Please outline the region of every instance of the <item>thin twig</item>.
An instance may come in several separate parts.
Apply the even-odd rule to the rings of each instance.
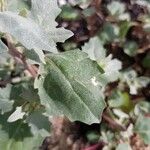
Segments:
[[[5,39],[6,37],[7,44],[9,51],[10,55],[13,56],[16,62],[24,65],[25,69],[29,71],[29,72],[32,76],[34,79],[37,75],[37,71],[36,71],[34,66],[33,68],[33,65],[28,64],[24,55],[20,52],[18,50],[13,43],[13,40],[11,36],[7,34],[6,33]]]
[[[110,127],[114,129],[118,129],[124,131],[126,131],[126,128],[125,127],[121,125],[116,122],[114,121],[116,120],[114,120],[104,113],[103,112],[102,118],[103,116],[103,119],[107,122]]]

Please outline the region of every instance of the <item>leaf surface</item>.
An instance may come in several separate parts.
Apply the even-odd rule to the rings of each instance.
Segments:
[[[103,99],[102,89],[103,85],[100,78],[101,74],[99,67],[96,62],[90,60],[86,54],[78,50],[76,50],[69,52],[65,52],[61,54],[57,54],[51,55],[47,57],[47,62],[44,68],[47,73],[40,78],[39,80],[35,81],[36,88],[38,88],[40,98],[42,104],[46,107],[47,115],[56,115],[54,116],[65,114],[71,121],[78,120],[90,124],[94,123],[98,123],[101,119],[102,112],[105,107],[105,103]]]

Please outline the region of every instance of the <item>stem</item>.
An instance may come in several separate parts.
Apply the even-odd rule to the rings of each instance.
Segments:
[[[16,62],[24,65],[25,69],[28,70],[28,71],[31,75],[34,79],[37,75],[37,69],[35,69],[35,66],[28,64],[24,55],[18,51],[18,50],[13,43],[13,40],[11,36],[7,34],[6,34],[5,38],[6,37],[7,44],[9,51],[10,55],[13,56]]]

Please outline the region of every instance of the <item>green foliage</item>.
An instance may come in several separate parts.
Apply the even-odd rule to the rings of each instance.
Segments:
[[[14,101],[11,99],[10,99],[11,85],[8,85],[6,88],[0,89],[0,106],[1,114],[3,114],[12,110]]]
[[[90,60],[86,54],[78,50],[75,50],[56,55],[52,54],[46,57],[46,64],[44,67],[44,73],[46,70],[46,74],[40,77],[40,79],[36,81],[36,86],[38,89],[39,95],[41,100],[41,104],[45,105],[47,115],[59,115],[63,114],[67,116],[71,121],[79,120],[86,123],[90,124],[94,123],[98,123],[101,119],[102,112],[105,106],[103,98],[102,88],[103,86],[103,82],[101,78],[101,74],[102,74],[99,70],[99,66],[94,62]]]
[[[143,116],[139,116],[136,123],[135,128],[135,132],[137,132],[142,138],[145,143],[146,144],[150,144],[150,125],[149,127],[150,123],[150,118],[148,117]]]
[[[121,145],[120,143],[116,149],[117,150],[132,150],[131,146],[127,143],[121,143]]]

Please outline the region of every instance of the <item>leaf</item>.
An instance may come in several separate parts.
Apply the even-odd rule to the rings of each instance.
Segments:
[[[11,86],[12,85],[7,85],[7,87],[5,88],[0,88],[0,106],[1,114],[3,114],[12,110],[14,101],[12,100],[10,100]]]
[[[122,3],[117,1],[113,1],[109,4],[108,4],[107,8],[111,15],[119,15],[123,13],[124,13],[125,9],[125,5]]]
[[[28,125],[27,124],[22,122],[22,120],[17,121],[12,123],[8,123],[7,120],[7,116],[9,115],[2,115],[4,116],[0,116],[0,148],[3,150],[28,150],[39,149],[40,144],[41,145],[44,138],[38,133],[37,134],[33,136]]]
[[[92,37],[88,43],[84,43],[86,44],[82,47],[82,51],[88,54],[89,56],[92,60],[96,60],[103,59],[106,55],[106,51],[103,46],[103,44],[98,37],[94,37],[93,39]]]
[[[129,143],[121,143],[117,146],[116,150],[132,150],[131,145],[130,147]]]
[[[27,19],[16,14],[12,12],[0,12],[0,31],[2,32],[6,32],[11,34],[12,35],[19,41],[28,49],[33,49],[50,50],[52,51],[55,45],[51,38],[51,40],[50,41],[47,34],[43,29],[39,27],[39,25],[34,22],[30,19]]]
[[[108,101],[109,106],[115,108],[120,108],[124,111],[126,112],[130,112],[133,108],[133,104],[130,98],[128,93],[124,92],[120,92],[118,89],[118,91],[114,91],[111,96],[109,100]]]
[[[16,109],[9,117],[7,121],[10,122],[14,122],[20,119],[22,119],[25,114],[25,112],[22,112],[22,107],[16,107]]]
[[[30,6],[29,3],[30,5],[29,0],[5,0],[7,3],[7,8],[9,11],[18,12],[25,8],[28,9],[29,9]]]
[[[145,57],[142,62],[142,65],[146,68],[150,68],[150,53],[148,53]]]
[[[130,56],[135,56],[137,53],[138,46],[136,42],[132,41],[129,41],[125,43],[124,48],[124,52]]]
[[[29,50],[34,49],[39,56],[40,58],[43,49],[51,52],[57,52],[56,47],[56,42],[63,42],[68,38],[73,35],[72,32],[67,30],[63,28],[56,28],[57,23],[55,21],[56,16],[57,16],[60,11],[60,10],[57,5],[56,0],[41,0],[32,0],[32,7],[30,15],[28,18],[25,18],[20,16],[15,13],[7,11],[8,12],[0,12],[0,31],[2,32],[6,32],[12,35],[13,36],[20,42]],[[42,62],[43,60],[45,58],[42,58]]]
[[[63,42],[67,39],[73,35],[71,31],[67,30],[62,27],[60,28],[56,28],[57,24],[58,25],[56,21],[55,20],[58,15],[61,11],[57,4],[57,0],[32,0],[32,4],[31,15],[30,17],[45,30],[48,34],[49,38],[53,40],[55,42]],[[47,50],[50,51],[50,49]]]
[[[111,23],[105,23],[103,27],[103,30],[100,34],[100,40],[103,41],[104,44],[108,42],[111,42],[116,40],[119,35],[119,27],[118,26]]]
[[[47,57],[46,62],[47,62],[43,69],[45,73],[40,78],[35,81],[35,88],[38,88],[39,95],[41,100],[41,104],[45,106],[47,115],[55,115],[53,116],[61,115],[65,115],[72,121],[78,120],[84,122],[88,124],[97,123],[101,120],[101,116],[104,108],[105,108],[105,103],[103,99],[102,89],[103,85],[100,78],[101,74],[99,67],[96,62],[91,61],[86,54],[78,50],[73,50],[75,51],[70,51],[59,54],[53,54]]]
[[[150,144],[150,118],[149,117],[145,117],[141,115],[140,115],[137,120],[137,121],[135,125],[135,129],[134,129],[136,133],[138,133],[141,137],[143,140],[145,144]]]
[[[49,135],[50,129],[50,123],[48,117],[44,116],[42,111],[41,110],[37,110],[37,111],[32,112],[27,118],[26,120],[29,125],[31,128],[32,133],[35,134],[38,132],[42,135],[43,133],[43,131],[46,135],[47,136]]]
[[[127,34],[129,30],[132,25],[131,26],[131,22],[127,21],[123,21],[120,23],[120,27],[119,36],[121,39],[125,39]]]
[[[91,38],[91,40],[82,47],[83,52],[86,52],[92,60],[96,60],[100,66],[104,71],[105,73],[103,74],[103,78],[109,82],[112,82],[118,79],[119,75],[119,71],[121,68],[121,63],[120,61],[116,59],[112,59],[112,55],[110,53],[110,55],[106,57],[106,50],[103,46],[103,44],[98,37],[93,37],[95,38]]]
[[[143,76],[137,77],[137,73],[133,70],[127,70],[125,71],[124,71],[120,77],[120,78],[122,82],[126,82],[130,89],[130,94],[136,95],[138,91],[139,88],[146,87],[150,82],[150,78],[148,77]]]
[[[75,9],[68,5],[66,5],[62,7],[62,11],[60,15],[59,16],[64,19],[67,20],[74,20],[79,18],[80,16],[79,17],[79,12],[75,10]]]

